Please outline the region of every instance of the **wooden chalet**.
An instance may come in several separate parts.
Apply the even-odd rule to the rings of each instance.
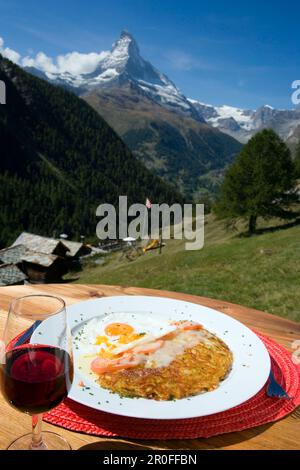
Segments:
[[[31,282],[36,283],[51,283],[56,282],[61,280],[62,276],[66,274],[68,270],[67,264],[64,259],[56,255],[40,253],[31,251],[29,251],[23,255],[21,264],[23,272],[27,275]]]
[[[3,268],[3,282],[10,282],[9,274],[11,271],[11,278],[17,281],[19,272],[20,279],[28,279],[33,283],[44,283],[59,282],[64,274],[68,273],[68,270],[80,267],[79,258],[87,255],[91,252],[91,248],[82,243],[45,237],[26,232],[22,232],[15,241],[12,246],[0,251],[0,266],[10,266],[10,268]]]
[[[7,264],[14,265],[24,273],[25,277],[31,281],[29,282],[42,283],[47,283],[60,281],[63,275],[68,272],[67,264],[65,258],[52,254],[48,254],[31,250],[23,245],[14,245],[6,249],[0,250],[0,264]]]

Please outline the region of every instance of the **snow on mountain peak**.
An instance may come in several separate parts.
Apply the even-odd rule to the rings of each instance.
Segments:
[[[101,70],[101,74],[97,79],[103,79],[103,70],[106,74],[108,69],[117,71],[119,77],[114,77],[114,80],[107,80],[106,85],[113,85],[117,79],[120,84],[128,81],[135,84],[143,93],[158,103],[164,106],[169,107],[176,111],[185,113],[201,121],[203,120],[193,106],[168,77],[152,66],[152,64],[141,57],[138,45],[134,37],[127,31],[125,30],[121,32],[120,38],[114,43],[110,53],[99,66]]]
[[[110,54],[111,60],[119,61],[126,61],[130,58],[140,61],[140,54],[138,45],[136,41],[132,35],[127,31],[122,31],[119,39],[113,44],[112,49]]]
[[[138,45],[134,37],[127,30],[123,30],[120,35],[119,39],[113,43],[112,50],[113,53],[116,50],[123,51],[127,54],[129,55],[133,51],[139,54],[139,50]]]
[[[287,139],[294,131],[296,127],[300,125],[300,112],[296,110],[278,110],[267,104],[262,106],[255,110],[251,109],[242,109],[235,107],[226,105],[218,106],[214,106],[202,103],[196,100],[189,100],[193,105],[209,124],[228,134],[245,144],[256,132],[269,127],[275,130],[283,139]]]

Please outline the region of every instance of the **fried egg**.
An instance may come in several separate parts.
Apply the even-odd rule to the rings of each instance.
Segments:
[[[95,317],[86,323],[82,331],[80,338],[80,347],[82,354],[92,356],[96,355],[108,359],[128,351],[137,346],[154,341],[159,338],[177,329],[175,324],[152,314],[147,316],[145,313],[121,312],[119,313],[114,313],[99,317]]]

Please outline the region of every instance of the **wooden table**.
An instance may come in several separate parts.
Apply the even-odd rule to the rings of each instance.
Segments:
[[[292,341],[300,338],[300,325],[289,320],[252,309],[221,301],[192,295],[148,289],[128,287],[97,285],[54,284],[50,285],[35,285],[4,287],[0,287],[0,334],[2,334],[4,324],[9,304],[13,298],[30,294],[51,294],[60,296],[66,301],[67,305],[89,299],[106,296],[125,295],[138,295],[161,296],[188,301],[214,308],[229,315],[267,335],[290,350]],[[60,433],[69,441],[73,449],[104,449],[108,450],[139,449],[175,449],[179,450],[212,449],[255,449],[259,450],[274,449],[300,449],[299,421],[290,416],[274,424],[261,426],[257,428],[205,439],[186,440],[152,441],[129,440],[125,439],[99,438],[69,431],[44,423],[44,429]],[[18,435],[31,431],[31,425],[29,417],[12,409],[0,396],[0,449],[5,449]]]

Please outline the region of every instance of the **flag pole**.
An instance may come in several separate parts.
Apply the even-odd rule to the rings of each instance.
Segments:
[[[149,240],[149,235],[148,218],[148,211],[151,207],[151,203],[149,199],[147,197],[146,200],[145,204],[146,208],[144,222],[143,235],[143,240],[144,238],[145,232],[146,222],[147,224],[147,240]]]
[[[159,246],[159,254],[163,253],[162,252],[162,235],[160,232],[159,241],[160,245]]]

